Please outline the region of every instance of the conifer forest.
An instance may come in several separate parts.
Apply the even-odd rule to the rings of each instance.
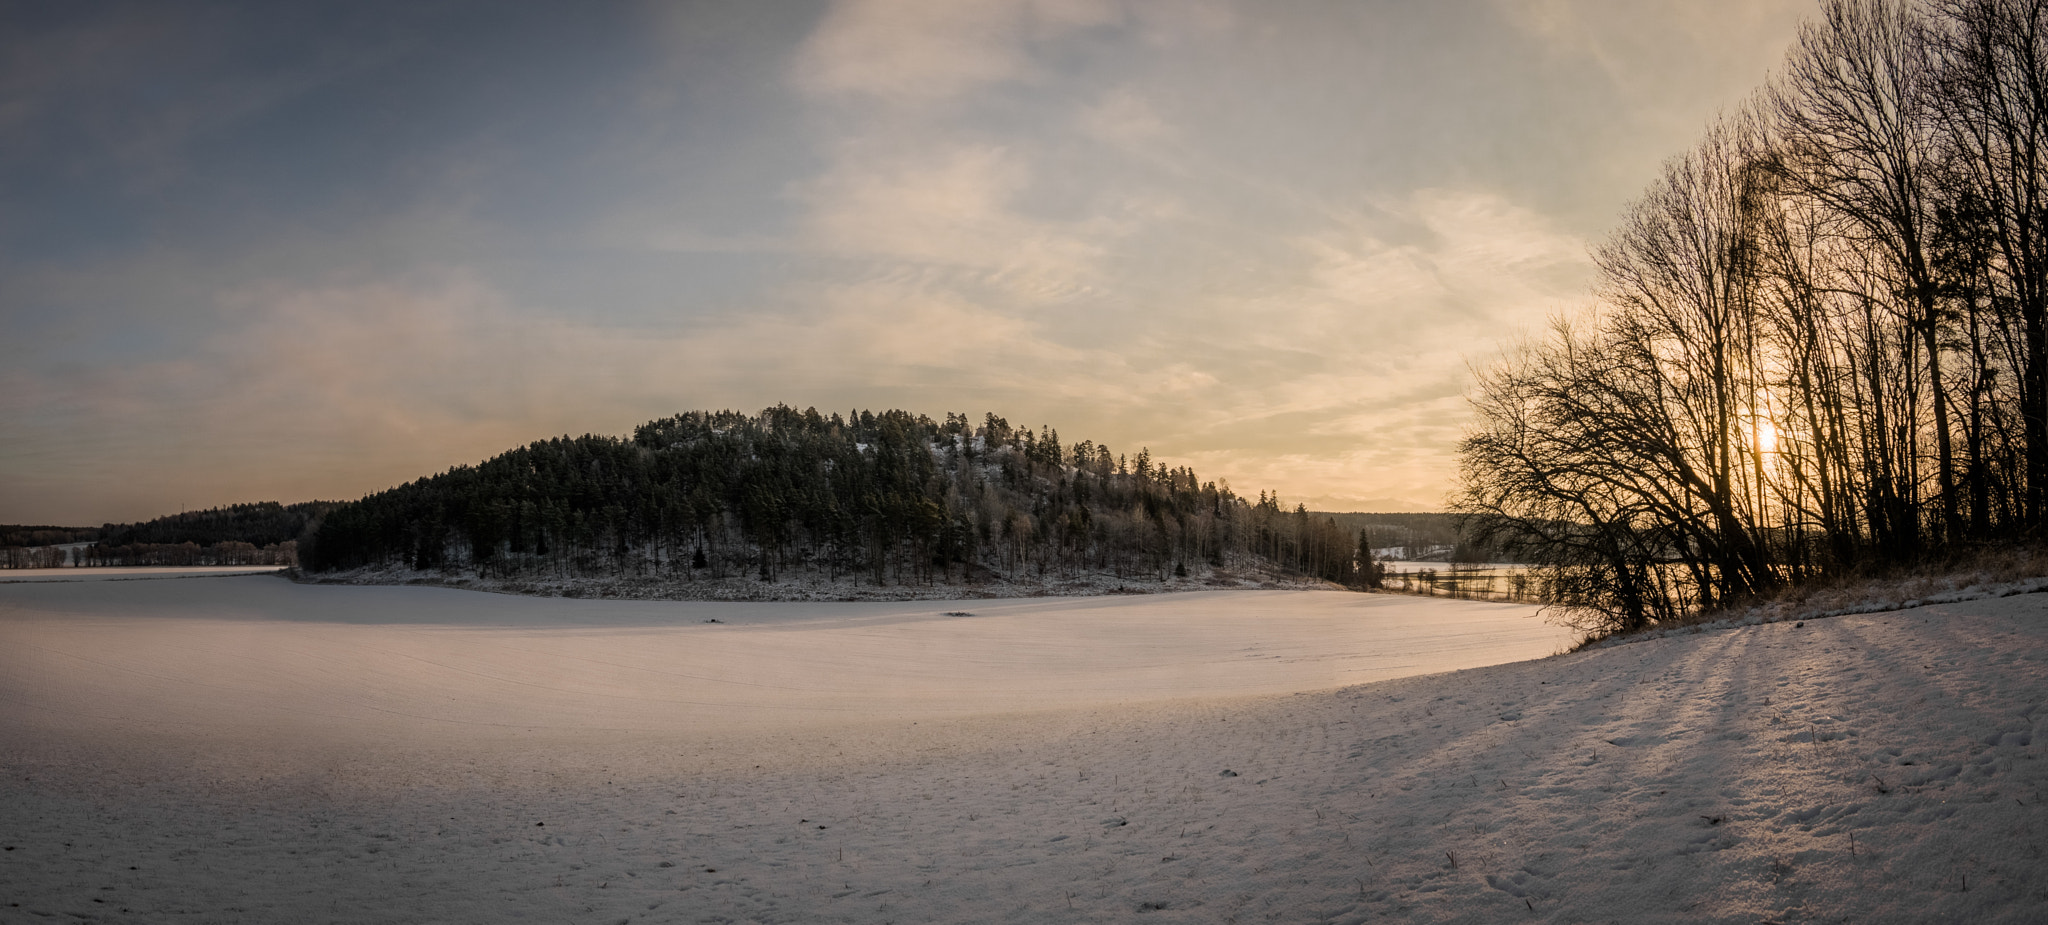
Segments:
[[[806,577],[857,584],[890,585],[1023,581],[1094,573],[1142,582],[1251,564],[1357,586],[1370,560],[1357,535],[1264,493],[1254,502],[1185,468],[1155,463],[1144,449],[1131,458],[1087,440],[1067,446],[1051,428],[1012,427],[1003,417],[949,414],[941,421],[903,411],[841,415],[779,406],[755,414],[697,411],[643,424],[628,438],[593,436],[553,438],[337,506],[302,541],[301,560],[310,571],[392,567],[472,570],[483,576],[651,576],[675,580]]]

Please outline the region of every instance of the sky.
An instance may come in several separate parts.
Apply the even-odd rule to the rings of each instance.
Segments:
[[[663,3],[46,3],[0,0],[0,522],[99,525],[245,501],[353,498],[558,434],[615,434],[682,410],[771,407],[985,413],[1153,458],[1316,510],[1432,510],[1453,490],[1471,373],[1521,333],[1589,301],[1592,247],[1661,166],[1767,79],[1812,0],[1356,0],[871,0]]]

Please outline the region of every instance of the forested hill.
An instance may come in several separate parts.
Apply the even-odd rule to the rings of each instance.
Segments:
[[[1344,584],[1358,583],[1358,537],[1302,510],[1283,511],[1275,496],[1249,501],[1187,469],[1154,464],[1145,450],[1130,459],[1089,441],[1064,446],[1052,429],[1014,428],[992,413],[978,423],[950,413],[941,421],[903,411],[830,416],[778,406],[759,413],[693,412],[641,425],[630,439],[596,436],[547,440],[338,506],[326,514],[300,550],[310,571],[396,567],[467,572],[483,577],[630,576],[678,580],[799,578],[842,584],[888,585],[1031,581],[1092,575],[1138,580],[1215,575],[1221,570],[1287,571]]]

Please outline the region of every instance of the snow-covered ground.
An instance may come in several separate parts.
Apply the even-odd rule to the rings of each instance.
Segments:
[[[309,586],[250,576],[193,581],[0,585],[0,898],[0,921],[579,921],[1262,921],[2038,921],[2048,902],[2048,595],[2030,594],[1885,613],[1691,633],[1550,658],[1569,638],[1509,605],[1321,592],[1235,592],[959,604],[677,604],[520,598],[436,589]]]

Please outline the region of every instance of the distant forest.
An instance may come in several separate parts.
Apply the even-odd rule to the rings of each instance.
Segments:
[[[67,551],[61,547],[65,545],[91,541],[98,536],[98,530],[91,528],[72,528],[44,525],[0,525],[0,568],[13,569],[60,567],[68,563]]]
[[[23,525],[0,525],[0,547],[37,547],[95,541],[101,532],[95,528],[77,528],[53,526]]]
[[[1593,256],[1599,272],[1595,307],[1535,335],[1480,374],[1474,423],[1461,447],[1464,512],[1473,535],[1539,564],[1546,598],[1564,603],[1579,627],[1595,634],[1638,628],[1777,593],[1790,586],[1968,556],[1993,544],[2040,543],[2048,533],[2048,5],[2034,0],[1825,0],[1772,81],[1667,164]]]
[[[250,503],[172,515],[141,523],[108,524],[99,529],[96,542],[78,551],[77,564],[94,566],[117,565],[295,565],[298,538],[339,502],[314,501],[286,505],[275,502]]]
[[[296,565],[297,539],[338,502],[316,501],[285,505],[274,502],[251,503],[166,516],[142,523],[104,525],[96,528],[46,526],[0,525],[0,568],[40,568],[84,566]]]
[[[1362,534],[1371,548],[1390,559],[1438,559],[1455,562],[1510,563],[1516,561],[1508,552],[1475,541],[1465,533],[1462,515],[1433,512],[1390,513],[1333,513],[1311,512],[1312,517],[1330,519],[1341,530],[1351,534]]]
[[[1028,580],[1093,573],[1145,581],[1254,562],[1354,587],[1371,582],[1360,534],[1265,493],[1250,501],[1184,467],[1155,463],[1145,449],[1129,458],[1089,441],[1063,445],[1056,430],[1013,427],[1002,417],[947,414],[942,422],[903,411],[826,415],[779,406],[751,415],[732,411],[688,413],[639,426],[631,437],[554,438],[331,508],[301,541],[300,561],[313,572],[370,567],[473,570],[482,575],[664,576],[681,580],[809,575],[832,581],[893,584]]]

